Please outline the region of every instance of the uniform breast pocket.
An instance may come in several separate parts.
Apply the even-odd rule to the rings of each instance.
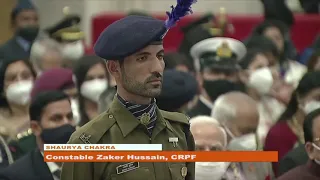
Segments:
[[[145,167],[141,167],[127,172],[125,172],[118,174],[111,175],[111,180],[155,180],[154,175],[152,172],[150,172],[149,168]]]
[[[185,178],[187,174],[187,169],[186,164],[182,163],[175,163],[170,165],[169,164],[169,169],[171,174],[172,180],[185,180]]]

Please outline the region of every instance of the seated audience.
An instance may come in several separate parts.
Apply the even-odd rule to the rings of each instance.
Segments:
[[[98,105],[99,99],[101,95],[109,86],[108,81],[108,71],[105,64],[104,60],[96,56],[85,56],[74,64],[73,73],[75,75],[74,79],[76,83],[77,91],[79,92],[77,98],[80,116],[80,126],[81,126],[88,122],[99,114],[98,109]]]
[[[36,77],[36,74],[28,60],[23,59],[19,57],[14,57],[16,58],[2,60],[3,61],[0,67],[0,125],[3,129],[2,133],[8,141],[11,139],[16,139],[18,134],[25,131],[30,127],[29,122],[28,107],[30,98],[29,98],[33,83]]]
[[[47,70],[54,68],[58,68],[63,67],[63,58],[61,48],[59,44],[53,40],[48,38],[38,38],[33,44],[31,48],[30,57],[30,61],[32,62],[33,66],[37,72],[38,75]]]
[[[197,116],[190,119],[190,130],[194,138],[197,151],[225,151],[227,144],[227,136],[225,130],[219,125],[218,121],[208,116]],[[222,176],[224,175],[229,164],[228,162],[196,162],[195,173],[195,180],[221,180]]]
[[[279,170],[278,172],[279,176],[300,165],[301,165],[305,164],[308,160],[308,156],[306,151],[305,148],[305,144],[300,144],[300,145],[292,150],[284,156],[284,158],[279,161]],[[320,108],[320,101],[314,101],[313,103],[309,103],[308,106],[310,106],[306,108],[306,114],[308,114],[313,111]]]
[[[277,108],[279,104],[275,98],[270,97],[274,84],[278,79],[278,73],[273,69],[269,67],[269,62],[267,57],[264,53],[264,50],[256,48],[257,49],[250,49],[244,58],[239,63],[243,70],[240,74],[241,81],[247,86],[247,92],[250,97],[257,101],[260,117],[259,124],[257,132],[260,139],[262,145],[266,135],[270,128],[274,123],[282,112],[282,108]]]
[[[239,80],[238,74],[240,69],[239,66],[238,61],[242,59],[245,54],[247,50],[243,43],[235,39],[229,38],[210,38],[201,41],[194,45],[191,49],[190,53],[193,58],[195,62],[195,68],[197,72],[197,76],[200,88],[200,93],[199,98],[196,104],[187,114],[191,117],[199,115],[210,115],[213,103],[219,96],[228,92],[235,91],[245,91],[245,87]]]
[[[266,20],[255,28],[253,34],[260,35],[262,35],[269,38],[273,41],[277,48],[280,56],[279,57],[278,61],[276,62],[276,66],[278,69],[282,77],[289,83],[296,87],[299,81],[307,70],[305,66],[297,62],[292,60],[289,55],[289,51],[288,46],[285,40],[288,34],[288,30],[286,26],[282,22],[274,20]]]
[[[189,73],[171,69],[164,71],[163,76],[163,81],[161,94],[156,98],[156,102],[159,108],[159,109],[167,111],[176,112],[184,112],[191,109],[197,99],[195,97],[198,91],[198,84],[194,76]]]
[[[215,102],[213,107],[211,116],[219,121],[221,125],[226,131],[228,135],[228,143],[233,139],[239,137],[250,134],[255,134],[258,126],[259,120],[259,115],[257,107],[257,104],[252,98],[245,94],[240,92],[230,92],[220,96]],[[246,150],[255,150],[258,148],[257,144],[251,144],[253,145]],[[256,140],[256,136],[247,136]]]
[[[29,110],[31,126],[33,132],[36,137],[38,147],[5,169],[0,172],[0,180],[29,180],[34,179],[49,180],[60,179],[60,171],[61,164],[50,162],[44,162],[43,151],[44,144],[66,144],[75,129],[73,125],[73,119],[70,101],[68,95],[60,91],[49,91],[38,94],[34,97],[30,106]]]
[[[238,151],[254,151],[260,149],[256,132],[259,120],[259,115],[256,103],[254,100],[247,95],[240,92],[231,92],[220,96],[215,102],[212,111],[212,117],[218,120],[221,126],[223,127],[227,134],[227,150]],[[270,163],[258,162],[231,162],[227,167],[224,175],[224,179],[247,179],[254,180],[273,179],[273,175],[272,168]],[[254,167],[255,171],[251,171]]]
[[[253,35],[244,41],[244,43],[249,51],[259,50],[267,57],[269,66],[274,66],[278,61],[280,57],[279,52],[277,47],[273,42],[273,41],[266,37],[261,35]],[[250,54],[248,51],[248,55],[250,55]],[[241,63],[244,65],[246,64]]]
[[[264,150],[271,151],[279,151],[279,159],[281,159],[291,150],[296,147],[300,144],[304,144],[304,138],[302,128],[303,122],[305,118],[305,109],[308,105],[314,101],[319,101],[320,97],[320,71],[313,72],[308,72],[301,80],[297,88],[293,94],[292,93],[291,99],[284,113],[280,117],[277,123],[271,128],[266,137]],[[273,162],[273,170],[277,176],[278,162]]]
[[[77,101],[75,100],[77,93],[74,83],[72,79],[72,72],[70,69],[58,68],[46,71],[40,75],[36,81],[35,80],[34,86],[31,92],[31,98],[32,98],[43,92],[50,91],[62,91],[68,95],[71,100],[71,104],[74,118],[76,123],[77,125],[79,117]],[[31,129],[21,134],[20,137],[16,140],[9,142],[10,149],[14,157],[14,159],[18,159],[26,154],[32,150],[36,147],[36,138]]]
[[[308,155],[308,162],[295,168],[287,172],[278,178],[278,180],[316,180],[320,179],[320,124],[320,109],[316,109],[307,115],[304,122],[303,123],[303,128],[305,143],[305,149]]]

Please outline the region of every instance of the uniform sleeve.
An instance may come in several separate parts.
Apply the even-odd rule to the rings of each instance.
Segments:
[[[191,128],[188,128],[185,132],[186,134],[186,138],[189,152],[190,151],[195,151],[195,144],[193,136],[190,131],[189,129]],[[195,162],[188,162],[187,164],[188,172],[186,178],[186,180],[195,180]]]
[[[64,163],[62,167],[61,180],[92,180],[94,179],[93,172],[93,163]]]

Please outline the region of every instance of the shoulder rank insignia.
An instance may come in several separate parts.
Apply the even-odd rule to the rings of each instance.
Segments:
[[[91,138],[91,135],[87,135],[84,133],[80,135],[79,139],[85,144],[90,144],[92,143],[88,140]]]
[[[217,55],[222,58],[230,58],[232,55],[232,51],[229,46],[228,43],[224,42],[223,42],[221,46],[217,49]]]
[[[32,134],[32,130],[30,127],[28,130],[21,133],[17,134],[17,139],[19,139],[23,138]]]
[[[140,120],[142,124],[146,126],[147,125],[149,124],[150,120],[150,114],[149,113],[146,113],[142,114],[142,115]]]

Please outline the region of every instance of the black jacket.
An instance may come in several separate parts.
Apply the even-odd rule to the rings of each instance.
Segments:
[[[302,144],[285,155],[285,157],[279,161],[279,165],[278,176],[280,176],[292,169],[296,167],[307,163],[309,158],[305,150],[305,146],[306,145]]]
[[[0,180],[53,180],[53,177],[46,163],[43,159],[41,152],[37,149],[37,150],[32,151],[24,156],[8,167],[1,171],[0,172]]]
[[[4,44],[0,46],[0,62],[2,58],[3,59],[8,59],[6,58],[12,59],[13,57],[17,57],[25,59],[28,59],[30,55],[30,51],[27,51],[20,45],[15,37],[13,37]]]

